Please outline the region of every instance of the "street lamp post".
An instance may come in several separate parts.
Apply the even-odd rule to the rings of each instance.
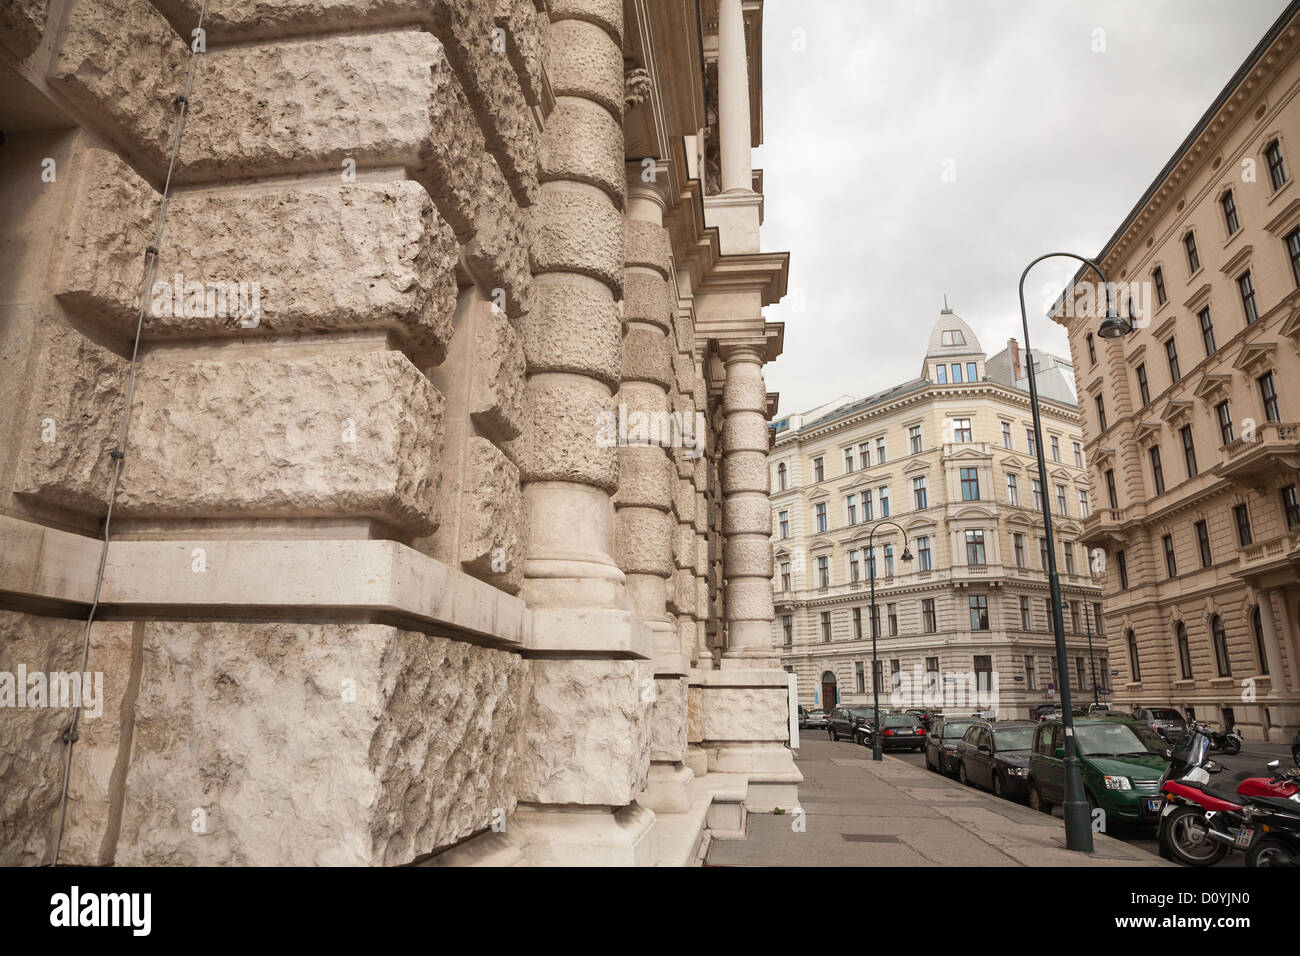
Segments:
[[[1024,293],[1025,278],[1036,264],[1048,258],[1061,257],[1072,258],[1088,266],[1098,275],[1106,292],[1107,316],[1097,332],[1102,338],[1118,338],[1132,331],[1132,325],[1117,315],[1111,302],[1107,280],[1095,262],[1072,253],[1057,252],[1039,256],[1024,269],[1019,284],[1019,298],[1027,362],[1027,371],[1040,486],[1040,498],[1047,552],[1054,635],[1058,664],[1057,680],[1061,690],[1061,707],[1065,738],[1065,794],[1064,809],[1067,849],[1091,853],[1093,846],[1090,811],[1083,785],[1077,744],[1075,736],[1068,676],[1068,659],[1064,633],[1060,584],[1055,555],[1043,437]]]
[[[908,548],[908,537],[906,531],[899,525],[892,521],[884,520],[873,525],[869,535],[867,556],[870,585],[870,624],[872,635],[872,657],[873,711],[873,761],[883,761],[883,754],[881,740],[881,724],[879,712],[879,690],[883,677],[879,665],[877,650],[878,615],[875,596],[875,573],[876,565],[874,547],[874,535],[877,529],[883,525],[889,525],[897,529],[903,536],[904,549],[899,559],[908,563],[913,559]]]
[[[1091,619],[1091,608],[1088,607],[1088,603],[1085,598],[1084,605],[1089,651],[1089,656],[1090,670],[1094,700],[1094,705],[1099,704],[1099,695],[1092,640]]]

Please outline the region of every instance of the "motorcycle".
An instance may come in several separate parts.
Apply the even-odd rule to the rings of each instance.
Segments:
[[[1234,755],[1240,752],[1242,745],[1242,739],[1237,729],[1220,731],[1213,729],[1206,721],[1195,721],[1191,728],[1192,732],[1199,732],[1204,734],[1210,739],[1212,752],[1217,751],[1229,755]]]
[[[1208,758],[1210,739],[1206,734],[1194,729],[1183,745],[1170,754],[1170,762],[1159,784],[1167,802],[1161,813],[1157,837],[1160,856],[1192,866],[1207,867],[1219,862],[1229,851],[1246,850],[1248,866],[1300,866],[1300,788],[1296,782],[1300,770],[1281,771],[1278,760],[1268,764],[1273,776],[1250,778],[1241,782],[1235,792],[1210,786],[1211,775],[1226,769]]]

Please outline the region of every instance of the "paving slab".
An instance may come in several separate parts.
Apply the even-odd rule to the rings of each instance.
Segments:
[[[800,787],[801,808],[783,815],[750,814],[747,841],[715,841],[709,849],[707,864],[727,866],[1071,866],[1171,866],[1156,855],[1101,834],[1094,835],[1095,853],[1081,854],[1065,849],[1063,821],[921,769],[889,754],[880,763],[852,752],[852,744],[806,739],[795,758],[804,780]]]

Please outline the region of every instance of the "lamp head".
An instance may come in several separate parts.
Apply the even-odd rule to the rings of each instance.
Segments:
[[[1128,321],[1118,316],[1112,306],[1108,315],[1099,328],[1097,333],[1101,338],[1114,339],[1121,338],[1134,330],[1133,325]]]
[[[901,560],[905,562],[909,562],[913,560],[913,556],[912,555],[906,546],[905,547],[901,555]]]

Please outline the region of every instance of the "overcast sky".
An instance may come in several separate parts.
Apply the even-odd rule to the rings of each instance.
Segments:
[[[951,307],[972,326],[990,355],[1021,334],[1016,290],[1020,272],[1036,255],[1060,249],[1095,256],[1285,5],[1285,0],[766,0],[764,7],[764,145],[754,152],[754,165],[765,170],[764,249],[790,251],[789,296],[766,311],[767,320],[785,322],[784,354],[765,370],[769,390],[781,392],[779,414],[804,411],[845,393],[859,397],[919,375],[927,336],[947,295]],[[1046,306],[1074,272],[1075,264],[1060,260],[1039,265],[1025,283],[1034,346],[1069,355],[1064,333],[1045,316]]]

